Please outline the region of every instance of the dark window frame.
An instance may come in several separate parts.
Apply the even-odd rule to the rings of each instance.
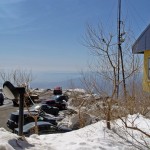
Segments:
[[[148,80],[150,80],[150,57],[148,57]]]

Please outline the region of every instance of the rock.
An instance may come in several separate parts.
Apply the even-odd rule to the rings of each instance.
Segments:
[[[91,124],[92,122],[92,118],[89,114],[81,112],[79,116],[79,114],[76,114],[70,118],[69,124],[69,128],[73,129],[74,130],[84,127]]]

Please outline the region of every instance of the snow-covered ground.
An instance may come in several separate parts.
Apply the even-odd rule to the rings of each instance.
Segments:
[[[149,138],[140,132],[138,131],[124,128],[124,124],[119,119],[112,122],[112,130],[108,130],[106,127],[105,121],[100,121],[94,124],[90,125],[78,130],[75,130],[71,132],[58,134],[40,135],[32,135],[24,140],[22,140],[16,135],[7,131],[3,128],[0,128],[0,150],[29,150],[27,149],[34,150],[134,150],[139,149],[146,150],[150,149],[143,146],[146,145],[146,144],[150,146],[150,138]],[[139,127],[143,131],[150,135],[150,120],[145,118],[142,116],[138,114],[134,115],[129,115],[126,121],[129,126]],[[133,138],[130,137],[132,136]]]

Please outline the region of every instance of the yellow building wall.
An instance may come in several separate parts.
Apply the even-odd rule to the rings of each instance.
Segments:
[[[150,50],[146,50],[145,52],[144,50],[144,64],[143,77],[143,90],[149,92],[150,92],[150,79],[148,79],[148,58],[150,58]]]

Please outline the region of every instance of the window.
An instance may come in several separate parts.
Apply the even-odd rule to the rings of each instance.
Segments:
[[[150,81],[150,56],[148,59],[148,78]]]

